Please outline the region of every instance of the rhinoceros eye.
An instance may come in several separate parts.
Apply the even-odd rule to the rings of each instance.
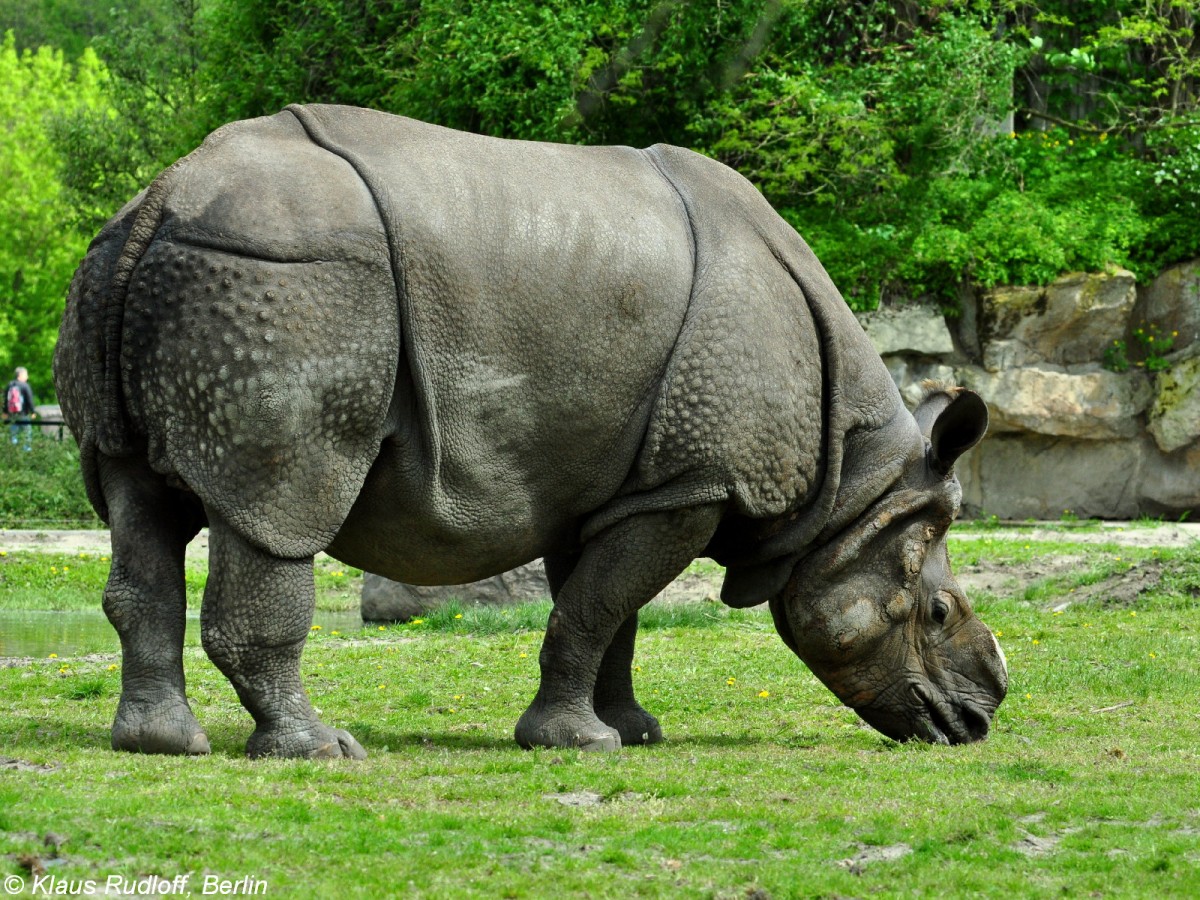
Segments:
[[[945,624],[946,620],[949,615],[950,607],[948,603],[939,597],[934,599],[931,609],[931,615],[936,624],[941,625]]]

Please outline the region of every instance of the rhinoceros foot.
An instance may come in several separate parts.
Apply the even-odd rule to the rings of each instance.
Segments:
[[[154,704],[142,704],[121,700],[112,730],[112,746],[114,750],[155,754],[180,755],[205,755],[210,753],[210,746],[205,733],[185,702],[173,699]]]
[[[635,702],[630,705],[597,708],[596,713],[600,720],[618,732],[622,745],[650,744],[660,742],[663,738],[662,730],[656,718]]]
[[[590,709],[586,712],[576,709],[552,710],[536,702],[521,717],[514,731],[517,744],[526,749],[538,747],[581,749],[587,751],[611,751],[620,749],[623,743],[620,733],[600,720]]]
[[[324,759],[343,758],[362,760],[367,759],[367,752],[348,731],[328,727],[319,722],[305,723],[302,727],[258,729],[251,735],[246,748],[247,756],[252,759],[267,757]]]

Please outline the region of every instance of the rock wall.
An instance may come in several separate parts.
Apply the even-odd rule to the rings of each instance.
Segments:
[[[1127,270],[1067,275],[1044,287],[1006,287],[964,295],[962,315],[948,320],[935,308],[917,305],[885,309],[859,317],[910,406],[920,397],[923,379],[952,380],[978,391],[988,403],[992,419],[988,438],[958,464],[966,512],[1010,518],[1059,518],[1067,510],[1080,517],[1122,518],[1200,514],[1200,261],[1172,268],[1142,287]]]

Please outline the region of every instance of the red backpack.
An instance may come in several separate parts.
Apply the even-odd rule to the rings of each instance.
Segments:
[[[21,413],[23,410],[23,398],[22,393],[17,383],[12,383],[9,387],[6,400],[6,409],[9,414]]]

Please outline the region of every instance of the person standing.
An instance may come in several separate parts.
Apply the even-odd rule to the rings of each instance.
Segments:
[[[5,412],[10,424],[10,436],[13,444],[22,443],[26,451],[32,450],[32,419],[35,415],[35,399],[28,381],[28,373],[26,367],[16,367],[14,380],[9,383],[5,390]]]

